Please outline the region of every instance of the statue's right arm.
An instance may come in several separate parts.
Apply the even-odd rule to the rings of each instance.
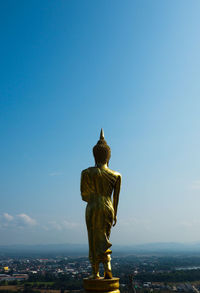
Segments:
[[[83,171],[82,170],[81,177],[81,187],[80,185],[81,192],[82,200],[88,202],[89,200],[89,195],[87,189],[87,174]]]
[[[121,185],[121,175],[119,174],[117,178],[117,180],[114,188],[113,199],[114,215],[114,222],[113,226],[115,226],[117,221],[117,213],[119,198],[120,191]]]

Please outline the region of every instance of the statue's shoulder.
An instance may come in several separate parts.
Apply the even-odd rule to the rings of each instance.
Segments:
[[[90,167],[86,169],[85,168],[82,172],[82,176],[98,176],[102,174],[102,172],[105,173],[113,178],[117,179],[119,176],[121,179],[121,174],[118,172],[110,169],[110,168],[103,169],[93,166],[95,167]]]
[[[98,172],[98,168],[96,167],[90,167],[88,168],[83,170],[82,173],[83,174],[92,174]]]
[[[117,178],[120,177],[121,179],[121,174],[120,173],[109,168],[106,170],[112,175]]]

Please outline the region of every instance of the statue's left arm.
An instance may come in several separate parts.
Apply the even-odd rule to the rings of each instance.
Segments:
[[[88,180],[86,171],[84,171],[86,170],[82,171],[81,176],[81,187],[80,185],[82,200],[88,202],[89,202],[89,198],[88,185]]]
[[[119,195],[121,186],[121,175],[119,174],[117,178],[117,180],[114,188],[113,199],[114,215],[114,221],[113,226],[115,226],[117,221],[117,212],[119,199]]]

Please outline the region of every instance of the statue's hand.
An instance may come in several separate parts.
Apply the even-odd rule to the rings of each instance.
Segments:
[[[117,222],[117,216],[114,216],[113,228],[116,224]]]

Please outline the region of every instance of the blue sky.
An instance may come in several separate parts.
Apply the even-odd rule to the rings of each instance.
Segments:
[[[200,135],[200,40],[199,36],[200,24],[199,12],[200,4],[198,0],[153,1],[141,0],[108,0],[22,1],[8,0],[0,3],[0,28],[1,36],[0,57],[0,187],[0,244],[31,243],[87,243],[86,229],[84,221],[85,203],[81,201],[79,186],[81,170],[93,165],[92,148],[97,142],[101,126],[104,130],[106,139],[112,150],[110,167],[122,173],[123,181],[118,213],[118,223],[112,231],[111,242],[115,244],[127,244],[151,242],[180,241],[178,242],[200,241],[199,231],[200,227]]]

